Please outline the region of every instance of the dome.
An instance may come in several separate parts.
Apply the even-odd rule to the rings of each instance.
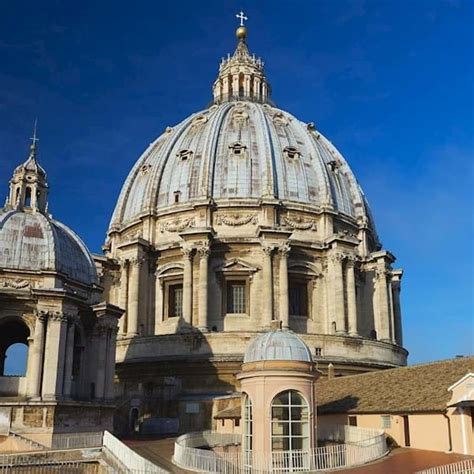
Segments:
[[[0,213],[0,268],[30,271],[54,271],[64,274],[69,278],[85,284],[92,284],[97,282],[96,268],[91,256],[85,245],[73,231],[63,224],[46,216],[40,212],[33,212],[17,210],[8,210]]]
[[[312,362],[312,356],[308,347],[299,336],[290,331],[283,331],[278,330],[264,333],[255,338],[249,345],[244,356],[244,363],[263,361],[271,361],[284,360]]]
[[[202,202],[211,199],[217,202],[241,199],[252,200],[272,199],[288,203],[298,203],[310,206],[316,211],[324,210],[335,211],[356,220],[366,218],[370,221],[369,211],[363,193],[346,161],[329,140],[315,130],[313,125],[302,122],[289,113],[270,105],[246,101],[235,101],[214,105],[207,109],[192,115],[173,128],[168,128],[141,156],[131,171],[123,187],[111,221],[111,228],[120,227],[134,222],[141,217],[175,207],[177,204]]]

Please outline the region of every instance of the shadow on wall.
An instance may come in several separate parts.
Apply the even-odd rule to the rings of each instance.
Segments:
[[[181,320],[177,334],[135,338],[130,341],[125,358],[125,363],[116,364],[116,373],[120,394],[117,400],[117,407],[114,419],[114,432],[122,434],[173,434],[212,429],[212,413],[214,398],[234,392],[235,374],[240,371],[241,361],[224,362],[223,370],[219,370],[213,359],[214,355],[209,345],[205,334]]]
[[[352,409],[357,408],[359,399],[360,398],[351,396],[345,396],[345,397],[317,406],[318,415],[342,414],[346,414]]]

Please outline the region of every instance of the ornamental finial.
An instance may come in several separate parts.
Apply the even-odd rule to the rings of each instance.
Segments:
[[[236,35],[239,40],[244,41],[246,38],[247,34],[247,30],[245,26],[244,25],[244,21],[247,21],[248,19],[249,18],[244,15],[243,11],[239,11],[241,12],[235,16],[240,20],[240,25],[237,29],[236,31]]]

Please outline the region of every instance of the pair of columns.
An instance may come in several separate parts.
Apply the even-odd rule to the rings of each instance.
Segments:
[[[356,256],[338,252],[331,255],[330,259],[332,267],[333,307],[333,311],[334,317],[332,318],[335,323],[336,334],[348,334],[352,336],[358,336],[357,321],[357,310],[356,291],[355,272]],[[347,324],[346,321],[346,309],[345,301],[347,301]],[[346,284],[344,287],[344,280]]]
[[[31,347],[32,353],[29,366],[28,381],[28,397],[35,398],[54,399],[71,396],[72,382],[72,370],[74,351],[75,318],[59,312],[40,312],[36,317],[34,338]]]
[[[380,266],[375,270],[374,287],[375,291],[377,316],[376,321],[376,328],[378,339],[397,344],[402,345],[401,309],[400,302],[400,280],[402,274],[400,270],[391,271],[384,266]]]
[[[278,251],[280,257],[279,264],[279,319],[283,328],[289,329],[289,290],[288,267],[288,257],[291,248],[287,241],[282,244],[278,245],[263,245],[262,250],[264,255],[263,264],[263,299],[264,303],[263,308],[262,323],[263,327],[270,327],[273,319],[273,275],[273,252]]]
[[[192,298],[193,290],[192,279],[194,254],[195,250],[199,258],[199,278],[198,297],[199,301],[198,310],[198,328],[203,331],[208,331],[208,265],[210,253],[210,243],[206,242],[195,248],[189,245],[183,245],[182,250],[184,259],[183,270],[183,318],[186,324],[192,326]]]
[[[95,398],[102,399],[113,399],[114,395],[114,384],[115,360],[115,351],[117,332],[117,328],[113,325],[104,324],[98,323],[94,331],[95,355],[97,362],[97,367],[94,380],[95,384]]]
[[[140,289],[141,277],[141,270],[145,261],[145,257],[136,257],[129,259],[123,259],[121,262],[121,274],[120,278],[121,284],[121,290],[119,304],[121,308],[126,310],[126,316],[119,319],[119,331],[121,335],[125,335],[134,336],[138,335],[141,293]]]

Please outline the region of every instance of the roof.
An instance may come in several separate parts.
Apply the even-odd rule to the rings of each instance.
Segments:
[[[285,331],[277,330],[263,333],[255,338],[248,346],[244,356],[244,363],[274,360],[290,360],[297,361],[312,362],[312,356],[310,350],[300,337],[290,331]]]
[[[95,265],[87,248],[80,238],[70,229],[63,224],[40,212],[34,212],[18,210],[12,210],[4,212],[0,211],[0,250],[0,268],[30,271],[55,271],[64,274],[71,279],[88,284],[96,283],[97,277]]]
[[[474,371],[474,357],[471,356],[400,368],[386,370],[351,376],[340,377],[332,379],[320,379],[317,383],[318,412],[322,414],[337,413],[389,413],[412,412],[444,411],[452,395],[448,389],[468,373]]]
[[[225,409],[217,413],[214,417],[216,419],[230,419],[237,418],[237,419],[241,418],[241,405]]]

